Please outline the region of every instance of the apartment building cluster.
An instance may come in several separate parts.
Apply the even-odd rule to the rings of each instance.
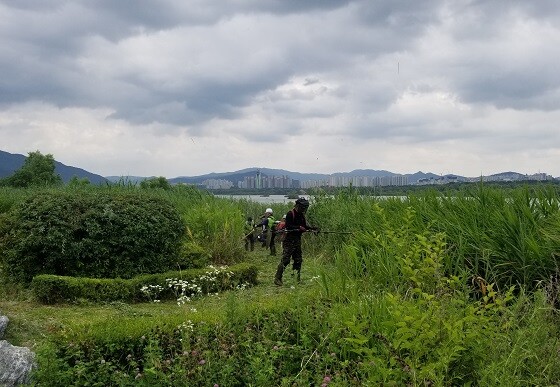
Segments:
[[[545,173],[537,173],[529,175],[527,174],[521,174],[513,172],[503,173],[495,175],[487,176],[483,176],[483,181],[525,181],[523,180],[532,181],[550,181],[555,179],[552,176]],[[472,177],[471,181],[480,181],[480,178],[477,179]]]
[[[327,178],[316,180],[309,180],[301,182],[301,188],[328,187],[346,187],[351,185],[354,187],[368,187],[391,186],[404,186],[409,184],[408,180],[408,176],[398,175],[374,177],[370,176],[352,176],[332,175]]]
[[[259,189],[262,188],[304,188],[327,187],[346,187],[351,185],[355,187],[397,186],[403,186],[409,184],[407,176],[399,175],[375,177],[367,176],[355,176],[333,175],[327,177],[323,179],[309,180],[301,181],[292,179],[285,175],[281,176],[264,176],[258,173],[254,176],[248,176],[238,183],[239,188]]]
[[[201,186],[202,186],[207,189],[227,189],[232,188],[234,184],[231,181],[223,179],[209,179],[202,181]]]
[[[226,179],[212,179],[204,180],[201,185],[208,189],[228,189],[237,185],[238,188],[249,189],[288,188],[300,188],[305,189],[323,187],[347,187],[351,185],[354,187],[373,187],[396,186],[405,186],[410,184],[423,185],[436,185],[460,182],[464,182],[493,181],[503,182],[514,181],[550,181],[555,179],[552,176],[545,173],[537,173],[529,175],[512,172],[507,172],[489,176],[475,177],[464,177],[453,175],[448,175],[431,178],[424,178],[412,183],[409,182],[409,177],[404,175],[395,175],[374,177],[370,176],[350,176],[337,174],[328,176],[322,179],[308,180],[301,181],[293,179],[286,175],[276,176],[271,176],[263,175],[258,171],[253,175],[244,177],[243,180],[236,183]]]
[[[299,180],[294,180],[285,175],[279,176],[269,176],[263,175],[257,172],[255,176],[249,176],[245,177],[243,181],[238,182],[238,188],[254,189],[275,188],[299,188]]]
[[[426,178],[418,180],[417,185],[438,185],[461,182],[480,182],[481,180],[485,182],[503,182],[526,181],[551,181],[555,178],[545,173],[526,174],[522,174],[514,172],[507,172],[488,176],[472,177],[463,177],[452,175],[448,175],[432,178]]]

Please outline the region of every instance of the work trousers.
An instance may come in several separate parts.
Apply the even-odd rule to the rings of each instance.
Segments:
[[[246,236],[245,239],[245,250],[248,251],[254,251],[255,237],[253,233],[252,232]]]
[[[282,258],[277,270],[276,278],[281,280],[284,270],[290,263],[293,259],[292,269],[297,271],[298,275],[301,270],[302,263],[302,259],[301,238],[291,238],[287,237],[283,242],[283,249]]]
[[[270,255],[276,255],[276,251],[275,240],[276,236],[274,231],[269,231],[267,237],[267,245],[270,250]]]

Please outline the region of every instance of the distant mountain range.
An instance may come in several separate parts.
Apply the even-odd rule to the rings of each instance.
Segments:
[[[300,181],[326,179],[332,176],[345,176],[350,177],[359,176],[376,177],[399,176],[399,174],[384,170],[359,169],[348,172],[339,172],[331,174],[307,173],[294,172],[281,169],[276,169],[253,167],[231,172],[213,173],[195,176],[181,176],[167,179],[172,184],[201,184],[206,180],[214,179],[231,181],[234,185],[248,177],[254,177],[258,171],[264,176],[286,176],[291,179]],[[104,177],[79,168],[65,165],[55,160],[55,172],[61,175],[64,182],[68,182],[73,177],[86,178],[93,184],[122,181],[133,182],[139,182],[151,177],[133,176],[108,176]],[[26,156],[0,151],[0,179],[11,175],[24,164]],[[456,175],[437,175],[430,172],[426,173],[419,171],[415,173],[400,175],[408,177],[409,184],[415,184],[420,182],[467,181],[472,179]],[[485,177],[484,180],[521,180],[525,175],[515,172],[504,172]]]
[[[55,161],[55,173],[59,174],[64,182],[68,182],[71,178],[75,176],[79,178],[86,178],[93,184],[100,184],[108,181],[105,177],[95,174],[89,172],[80,168],[65,165],[59,162]],[[23,165],[27,156],[0,151],[0,178],[4,178],[12,175],[16,170],[20,169]]]
[[[349,172],[339,172],[331,174],[307,173],[294,172],[281,169],[273,169],[258,167],[253,167],[231,172],[215,173],[193,176],[181,176],[167,179],[172,184],[202,184],[204,181],[213,179],[218,180],[227,180],[231,182],[235,185],[240,181],[244,181],[245,177],[255,177],[258,170],[262,176],[286,176],[293,180],[305,181],[310,180],[320,180],[327,179],[332,176],[361,177],[376,177],[399,176],[407,176],[409,184],[440,184],[452,182],[460,182],[477,181],[482,177],[468,177],[453,174],[439,175],[429,172],[425,173],[421,171],[410,174],[399,174],[384,170],[361,169],[353,170]],[[490,175],[481,178],[485,181],[514,181],[527,180],[528,176],[524,174],[509,171]],[[105,176],[108,180],[113,182],[123,180],[134,182],[141,181],[149,177],[131,176]],[[536,177],[537,173],[529,179],[538,180],[545,180],[542,176]],[[546,175],[548,180],[553,179],[552,176]]]
[[[293,172],[288,170],[253,167],[231,172],[213,173],[195,176],[183,176],[167,179],[172,184],[200,184],[206,180],[215,179],[228,180],[235,184],[240,181],[243,181],[245,177],[254,177],[258,171],[264,176],[286,176],[293,180],[297,180],[301,181],[326,179],[332,176],[346,176],[350,177],[357,176],[380,177],[389,176],[395,176],[399,174],[383,170],[355,170],[348,172],[341,172],[330,174],[308,173]],[[413,174],[407,174],[410,183],[414,183],[421,179],[434,179],[440,176],[432,173],[417,172]],[[147,177],[131,176],[126,176],[124,179],[128,181],[135,182],[144,180]],[[124,180],[122,176],[106,176],[109,181],[117,182],[115,181]]]

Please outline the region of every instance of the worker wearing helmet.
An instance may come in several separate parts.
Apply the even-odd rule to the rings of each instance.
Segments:
[[[261,228],[261,236],[260,240],[262,244],[262,246],[270,249],[270,255],[274,256],[276,255],[275,240],[275,220],[273,216],[273,211],[271,208],[267,208],[264,214],[261,218],[261,222],[256,226]]]
[[[283,243],[283,250],[282,257],[277,269],[275,276],[274,283],[279,286],[283,284],[282,279],[283,273],[285,269],[293,259],[293,269],[297,274],[298,283],[301,279],[302,254],[301,243],[301,237],[303,232],[311,230],[317,231],[317,228],[309,226],[306,221],[305,214],[309,206],[309,201],[302,197],[296,200],[294,208],[286,214],[285,225],[286,234]]]

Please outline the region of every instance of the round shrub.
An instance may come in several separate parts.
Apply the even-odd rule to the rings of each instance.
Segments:
[[[162,198],[139,192],[112,192],[81,191],[77,192],[49,191],[32,196],[6,214],[0,227],[0,249],[5,271],[11,279],[28,282],[37,274],[48,274],[102,278],[129,278],[139,274],[165,271],[176,267],[181,254],[182,238],[185,234],[185,225],[177,210],[167,201]]]

